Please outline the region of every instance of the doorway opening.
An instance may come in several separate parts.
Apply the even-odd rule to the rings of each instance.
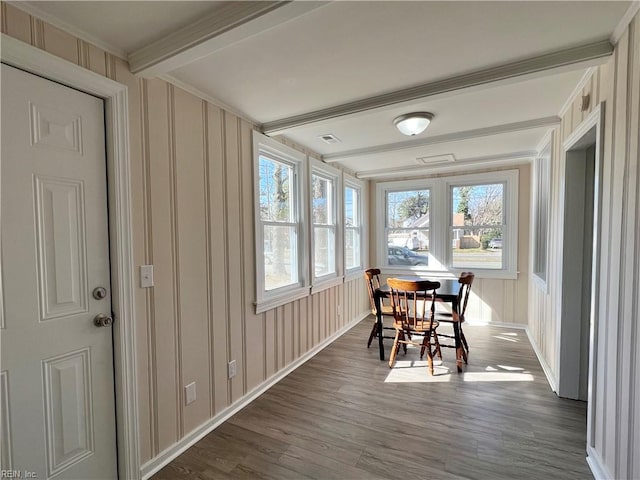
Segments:
[[[587,445],[591,445],[593,437],[593,420],[592,397],[595,391],[596,349],[598,333],[598,295],[599,289],[600,225],[602,168],[602,132],[604,108],[603,102],[580,124],[564,143],[565,156],[564,161],[562,258],[561,294],[560,298],[561,316],[559,327],[559,355],[558,396],[587,402]]]

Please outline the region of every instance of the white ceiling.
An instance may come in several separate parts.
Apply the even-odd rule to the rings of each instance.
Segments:
[[[523,162],[524,152],[532,152],[555,121],[563,105],[589,67],[607,60],[599,42],[611,38],[632,2],[603,1],[509,1],[489,2],[373,1],[297,2],[274,6],[273,11],[247,13],[254,3],[264,9],[270,2],[60,2],[27,2],[29,11],[120,54],[128,53],[133,69],[148,77],[161,73],[164,78],[226,106],[265,128],[268,133],[281,134],[366,177],[372,174],[389,175],[394,168],[408,170],[417,165],[416,157],[453,154],[460,169],[486,165],[491,158]],[[392,126],[394,116],[412,111],[428,111],[436,115],[430,127],[418,137],[404,137]],[[225,27],[224,18],[234,5],[247,11],[242,22],[233,16]],[[317,136],[329,133],[336,135],[342,143],[325,145]]]

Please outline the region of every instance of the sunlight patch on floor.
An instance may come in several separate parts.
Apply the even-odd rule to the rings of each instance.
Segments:
[[[455,365],[447,366],[438,360],[434,362],[434,376],[429,374],[426,360],[398,360],[385,379],[385,383],[432,383],[461,382],[531,382],[536,378],[524,368],[500,365],[496,367],[490,365],[483,369],[476,367],[465,366],[463,373],[457,374]]]

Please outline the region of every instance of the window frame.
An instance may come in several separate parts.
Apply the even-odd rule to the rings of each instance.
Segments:
[[[343,283],[343,247],[342,222],[343,217],[341,205],[343,200],[342,191],[343,187],[342,172],[336,168],[330,166],[325,163],[310,157],[309,163],[307,189],[308,189],[307,203],[308,207],[309,251],[309,269],[311,281],[311,294]],[[315,229],[316,225],[313,221],[313,200],[312,195],[314,174],[332,182],[332,205],[334,236],[334,253],[335,271],[321,276],[315,277]],[[325,228],[325,225],[318,225]]]
[[[368,223],[365,218],[365,201],[364,196],[365,186],[364,182],[346,173],[343,173],[343,246],[344,256],[343,260],[345,280],[346,281],[362,276],[364,272],[366,264],[368,239],[367,234],[368,231],[366,227]],[[360,239],[360,257],[358,266],[346,269],[346,236],[347,229],[358,231]],[[347,227],[346,224],[345,206],[344,201],[346,188],[352,188],[358,192],[358,198],[356,214],[359,219],[359,223],[357,227]]]
[[[531,251],[531,270],[534,280],[542,290],[546,292],[548,283],[549,261],[548,249],[550,237],[550,223],[551,167],[554,139],[554,133],[552,130],[542,141],[532,165],[532,195],[531,204],[532,208],[531,231],[532,246]]]
[[[307,176],[307,156],[258,132],[253,131],[254,193],[255,254],[256,263],[256,314],[260,313],[308,295],[310,286],[309,276],[308,219],[306,182]],[[264,224],[260,212],[260,158],[261,154],[293,167],[295,197],[293,201],[294,208],[297,239],[297,258],[298,282],[269,291],[265,289],[264,246]]]
[[[511,169],[484,173],[477,173],[427,178],[412,180],[381,182],[376,183],[376,202],[377,208],[376,227],[377,262],[384,273],[393,274],[414,273],[436,277],[457,277],[462,271],[471,270],[480,278],[517,279],[518,221],[519,170]],[[453,237],[451,226],[453,219],[453,207],[452,188],[458,186],[504,183],[503,203],[503,269],[484,269],[473,267],[452,267],[453,255],[451,248]],[[387,265],[386,225],[387,191],[398,191],[423,190],[430,189],[430,217],[429,232],[430,238],[428,267],[419,268],[410,266]]]

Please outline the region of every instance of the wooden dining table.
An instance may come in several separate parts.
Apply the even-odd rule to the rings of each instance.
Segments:
[[[436,292],[436,301],[450,304],[453,317],[453,325],[455,345],[457,371],[462,373],[463,353],[463,349],[460,334],[460,329],[458,311],[458,300],[459,284],[458,279],[429,279],[421,277],[407,276],[398,276],[403,280],[426,280],[437,281],[440,285]],[[378,327],[378,332],[383,332],[383,325],[381,304],[383,298],[390,298],[391,294],[390,289],[386,283],[379,288],[375,290],[375,302]],[[383,335],[379,334],[378,336],[380,360],[384,361],[385,357]]]

